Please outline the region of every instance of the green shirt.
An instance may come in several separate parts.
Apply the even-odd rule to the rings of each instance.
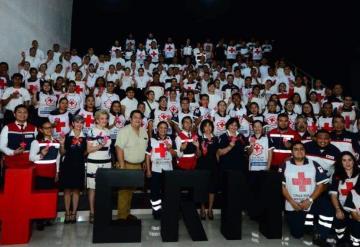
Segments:
[[[139,136],[135,131],[130,124],[123,128],[118,132],[115,145],[121,148],[124,152],[124,160],[131,163],[140,163],[144,161],[145,157],[145,153],[148,143],[148,136],[145,130],[140,127],[139,132]]]

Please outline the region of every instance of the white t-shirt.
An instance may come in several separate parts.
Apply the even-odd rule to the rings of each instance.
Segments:
[[[101,97],[96,97],[96,106],[109,111],[112,103],[114,101],[120,101],[120,99],[118,95],[114,93],[112,94],[110,94],[106,92],[105,92],[103,93],[102,93]]]
[[[299,87],[295,86],[294,87],[294,93],[298,93],[299,94],[301,99],[301,103],[303,103],[307,101],[306,91],[306,87],[303,85]]]
[[[122,100],[121,101],[121,105],[124,106],[125,106],[125,113],[124,113],[126,121],[127,120],[129,120],[130,116],[130,114],[132,111],[137,109],[138,102],[135,98],[131,99],[130,99],[127,97],[126,97]]]
[[[7,88],[6,88],[2,96],[2,100],[4,100],[8,98],[11,94],[15,92],[19,92],[18,97],[16,98],[11,99],[5,107],[6,110],[14,111],[15,107],[21,104],[23,104],[27,101],[30,101],[31,98],[29,93],[28,90],[22,87],[20,88],[9,87]]]
[[[145,72],[143,76],[135,76],[135,81],[137,85],[137,88],[144,89],[142,88],[146,88],[147,84],[151,79],[152,78],[148,76],[149,75],[145,74]]]
[[[222,100],[222,99],[219,95],[215,93],[216,94],[208,94],[209,98],[209,103],[208,108],[210,108],[212,110],[217,111],[217,106],[218,102]]]

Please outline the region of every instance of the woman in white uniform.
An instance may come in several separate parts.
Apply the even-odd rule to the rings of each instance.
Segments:
[[[95,180],[96,172],[98,168],[111,168],[111,160],[110,147],[111,143],[110,132],[108,128],[107,128],[109,116],[108,112],[105,110],[100,110],[95,113],[95,126],[88,132],[87,143],[87,150],[88,154],[87,165],[87,187],[89,190],[90,217],[90,223],[93,223],[94,217],[95,188],[96,187]]]

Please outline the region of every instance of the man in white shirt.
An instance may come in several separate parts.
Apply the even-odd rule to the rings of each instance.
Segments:
[[[146,50],[149,50],[151,47],[151,43],[153,42],[157,43],[156,39],[154,38],[153,33],[149,33],[147,40],[146,38],[145,46]]]
[[[47,58],[42,61],[42,63],[48,64],[47,65],[47,69],[46,71],[47,75],[51,75],[53,72],[54,74],[55,68],[58,63],[54,58],[54,52],[52,50],[48,50],[47,53]]]
[[[220,94],[215,93],[215,83],[213,82],[209,82],[207,88],[208,86],[208,91],[209,101],[208,108],[216,112],[217,110],[217,106],[218,102],[222,100],[222,98],[218,95]]]
[[[57,64],[60,63],[61,52],[60,51],[60,45],[58,44],[54,44],[53,47],[54,56],[54,60]]]
[[[34,48],[35,50],[35,55],[38,60],[43,61],[41,60],[45,59],[45,55],[43,51],[40,48],[39,50],[39,45],[37,40],[33,40],[32,43],[31,48]],[[28,54],[27,54],[25,55],[30,55]]]
[[[16,106],[23,104],[27,106],[29,105],[31,97],[30,96],[29,92],[25,88],[21,87],[23,77],[20,73],[16,73],[12,76],[13,86],[11,87],[6,88],[2,96],[1,101],[3,107],[5,107],[4,123],[6,124],[11,122],[15,119],[14,118],[13,112]]]
[[[38,69],[41,63],[41,60],[37,57],[36,56],[36,49],[33,47],[29,49],[29,55],[25,55],[25,52],[23,52],[21,53],[22,59],[20,63],[20,64],[24,64],[26,60],[26,62],[30,63],[30,67],[33,67]]]
[[[137,109],[138,102],[135,97],[135,92],[134,88],[130,87],[129,86],[126,90],[126,97],[122,100],[121,101],[122,113],[125,117],[126,121],[130,119],[130,114],[132,111]]]
[[[136,42],[134,38],[133,37],[132,33],[130,33],[126,39],[125,43],[125,47],[129,47],[133,50],[135,50],[136,44]]]
[[[71,52],[71,56],[70,61],[71,65],[72,63],[76,63],[79,67],[82,64],[82,60],[80,56],[78,56],[78,53],[76,49],[72,49]]]
[[[164,46],[164,51],[165,59],[167,64],[170,64],[176,53],[176,49],[172,39],[170,36],[167,40],[167,41]]]
[[[115,57],[111,58],[110,62],[108,63],[113,65],[116,66],[116,64],[120,63],[124,68],[125,64],[125,59],[123,57],[121,50],[117,49],[115,51]]]

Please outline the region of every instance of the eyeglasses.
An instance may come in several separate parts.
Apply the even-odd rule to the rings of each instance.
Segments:
[[[42,129],[46,130],[47,129],[52,129],[54,127],[42,127]]]

